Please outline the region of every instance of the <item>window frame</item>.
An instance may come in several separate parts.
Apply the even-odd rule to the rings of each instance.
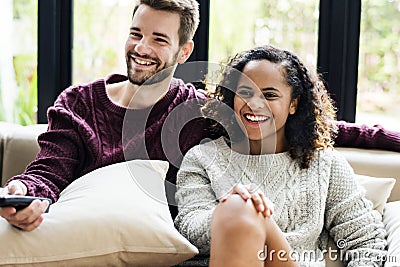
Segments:
[[[38,123],[47,123],[47,111],[48,107],[52,106],[55,100],[62,90],[71,85],[72,76],[73,20],[73,0],[38,0],[38,92],[38,108],[37,119]]]
[[[319,22],[317,67],[327,85],[327,87],[337,107],[337,119],[350,122],[354,122],[356,113],[357,95],[358,70],[359,54],[360,25],[361,21],[361,0],[320,0],[320,15]]]

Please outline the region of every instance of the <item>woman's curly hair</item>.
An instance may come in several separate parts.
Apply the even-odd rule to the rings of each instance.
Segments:
[[[222,80],[217,86],[215,92],[203,108],[202,111],[205,117],[217,123],[212,123],[212,130],[215,135],[224,136],[232,142],[242,140],[245,136],[239,125],[234,117],[234,98],[240,76],[246,64],[252,61],[266,60],[279,65],[288,85],[292,88],[291,100],[298,98],[298,102],[296,112],[292,115],[288,116],[285,126],[285,134],[289,144],[289,153],[292,159],[298,160],[302,168],[308,168],[311,160],[317,149],[333,148],[333,136],[337,133],[337,128],[333,122],[336,118],[336,110],[330,97],[323,83],[317,75],[309,71],[299,59],[296,55],[288,51],[279,49],[269,45],[266,45],[242,52],[230,59],[228,64],[223,72]]]

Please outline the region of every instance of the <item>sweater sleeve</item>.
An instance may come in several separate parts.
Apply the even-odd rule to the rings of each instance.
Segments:
[[[64,107],[63,108],[60,101],[48,109],[48,130],[39,136],[38,139],[40,150],[35,159],[30,163],[22,174],[12,177],[8,182],[16,179],[21,181],[26,185],[28,190],[27,195],[50,198],[55,202],[58,198],[61,191],[75,179],[81,165],[84,151],[84,145],[77,129],[77,125],[75,117],[73,113]]]
[[[333,158],[327,199],[326,204],[326,215],[325,226],[336,243],[341,248],[344,253],[344,259],[341,259],[349,266],[383,266],[382,261],[386,255],[386,233],[380,213],[372,209],[372,203],[363,197],[363,191],[357,186],[353,171],[348,163],[342,156],[335,152]]]
[[[177,191],[175,196],[178,207],[178,214],[175,220],[175,224],[179,232],[184,236],[199,249],[200,253],[208,254],[210,249],[210,229],[212,214],[218,202],[206,172],[195,152],[199,146],[190,149],[184,158],[180,169],[177,176]]]
[[[337,121],[336,125],[338,126],[338,133],[335,142],[336,146],[348,147],[369,148],[388,150],[400,152],[400,132],[391,131],[386,129],[379,125],[370,126],[364,125],[366,124],[360,125],[354,123],[350,123],[343,121]]]

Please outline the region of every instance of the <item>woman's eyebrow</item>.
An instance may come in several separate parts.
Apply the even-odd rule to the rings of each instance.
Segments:
[[[264,91],[275,91],[279,92],[280,91],[276,88],[272,87],[265,87],[267,88],[262,88],[259,90]]]
[[[251,87],[247,85],[241,85],[237,88],[240,89],[246,89],[253,90],[253,87]]]
[[[262,92],[267,91],[275,91],[279,92],[280,91],[276,88],[272,87],[267,87],[263,88],[253,87],[246,85],[241,85],[237,88],[240,89],[256,90],[258,89]]]

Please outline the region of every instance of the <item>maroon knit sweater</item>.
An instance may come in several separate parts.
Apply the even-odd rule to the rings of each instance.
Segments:
[[[395,151],[400,152],[400,132],[391,131],[384,128],[380,125],[371,126],[345,122],[346,121],[337,121],[336,124],[338,127],[338,134],[335,140],[335,145],[339,147],[350,147],[363,148],[378,149]]]
[[[48,131],[39,136],[38,141],[41,149],[36,158],[27,168],[23,174],[14,177],[10,180],[18,179],[24,182],[28,189],[28,195],[50,198],[56,202],[61,191],[77,178],[93,170],[111,164],[133,159],[147,159],[168,160],[170,164],[166,180],[175,183],[177,170],[180,165],[184,153],[193,146],[197,144],[205,137],[206,124],[200,117],[199,106],[204,102],[205,96],[201,90],[196,90],[191,84],[184,84],[182,80],[173,79],[169,91],[156,105],[142,110],[135,110],[123,108],[114,104],[108,97],[105,85],[123,81],[128,77],[120,75],[112,75],[105,79],[101,79],[85,85],[73,86],[63,91],[48,112]]]

